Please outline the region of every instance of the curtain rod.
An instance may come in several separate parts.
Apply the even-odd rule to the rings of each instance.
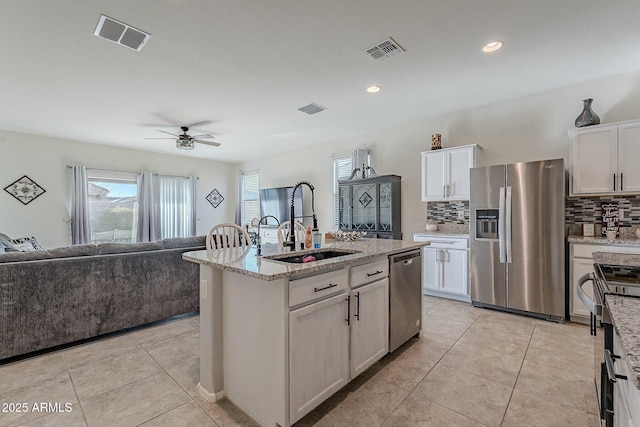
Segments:
[[[99,171],[116,172],[138,174],[143,173],[138,171],[137,172],[108,169],[99,168],[87,167],[87,169],[97,170]],[[157,175],[174,178],[189,178],[185,176],[171,175],[162,175],[157,173],[151,172]],[[66,169],[70,169],[74,167],[70,165],[66,165]],[[199,177],[194,177],[199,180]]]

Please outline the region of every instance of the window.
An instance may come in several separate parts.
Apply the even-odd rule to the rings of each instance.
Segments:
[[[259,172],[257,171],[243,173],[241,174],[240,193],[241,225],[250,225],[252,218],[261,218],[260,211],[259,188]]]
[[[167,176],[148,174],[151,178],[149,188],[153,195],[152,199],[157,201],[154,206],[144,207],[144,195],[141,202],[137,197],[140,193],[138,179],[142,174],[127,172],[87,169],[88,188],[89,226],[91,233],[91,243],[95,244],[108,242],[129,243],[138,241],[138,230],[150,227],[160,231],[143,234],[142,240],[157,240],[161,238],[188,237],[195,235],[195,178]],[[148,218],[139,218],[138,211],[148,212]]]
[[[352,156],[351,154],[338,157],[334,157],[333,164],[333,207],[334,205],[333,226],[335,229],[339,229],[339,194],[338,181],[341,180],[350,178],[352,171]]]
[[[138,207],[136,173],[95,170],[89,169],[87,173],[88,177],[88,194],[89,216],[91,235],[91,243],[120,242],[135,242],[137,231],[137,211]]]

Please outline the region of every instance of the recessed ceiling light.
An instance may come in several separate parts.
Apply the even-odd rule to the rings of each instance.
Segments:
[[[497,51],[503,47],[503,42],[501,41],[493,41],[483,46],[482,51],[485,53],[492,53]]]
[[[368,93],[376,93],[380,91],[381,89],[381,87],[379,86],[371,86],[366,89]]]

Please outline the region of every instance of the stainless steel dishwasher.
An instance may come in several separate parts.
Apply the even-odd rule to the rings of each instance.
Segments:
[[[389,347],[389,352],[394,351],[410,338],[419,333],[421,329],[422,309],[422,263],[421,250],[418,249],[397,254],[389,257],[390,265],[390,280]]]

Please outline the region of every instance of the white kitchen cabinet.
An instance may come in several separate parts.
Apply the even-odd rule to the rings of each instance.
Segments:
[[[582,275],[593,272],[593,252],[633,253],[640,254],[640,245],[630,246],[631,245],[609,244],[570,243],[570,287],[569,306],[571,321],[585,323],[589,322],[589,311],[580,300],[577,295],[577,281]],[[593,297],[591,285],[585,285],[583,289],[591,299]],[[626,289],[618,289],[619,292],[626,293]]]
[[[618,376],[614,385],[613,395],[614,409],[614,426],[623,427],[630,427],[640,425],[640,391],[635,385],[632,377],[636,374],[631,370],[627,354],[621,345],[619,336],[614,327],[613,340],[613,355],[618,357],[612,357],[614,374]]]
[[[360,374],[388,353],[389,335],[389,296],[388,277],[351,291],[351,340],[350,378],[354,378]]]
[[[422,201],[455,200],[468,200],[470,192],[469,169],[476,166],[476,159],[479,148],[477,144],[467,146],[422,152]]]
[[[293,307],[308,304],[289,312],[289,372],[290,394],[290,422],[293,424],[354,378],[388,353],[389,335],[389,297],[388,258],[364,264],[289,281],[289,305]]]
[[[341,294],[334,297],[291,311],[289,317],[289,330],[290,407],[290,422],[293,424],[349,382],[349,327],[346,320],[347,310],[347,294]]]
[[[570,195],[599,194],[635,194],[640,193],[640,169],[636,165],[636,160],[640,155],[640,121],[634,121],[580,128],[572,131],[573,140],[571,147],[571,181]]]
[[[430,241],[430,245],[423,248],[423,290],[425,294],[438,296],[466,301],[470,301],[468,285],[468,238],[456,238],[438,235],[415,234],[414,241]]]

